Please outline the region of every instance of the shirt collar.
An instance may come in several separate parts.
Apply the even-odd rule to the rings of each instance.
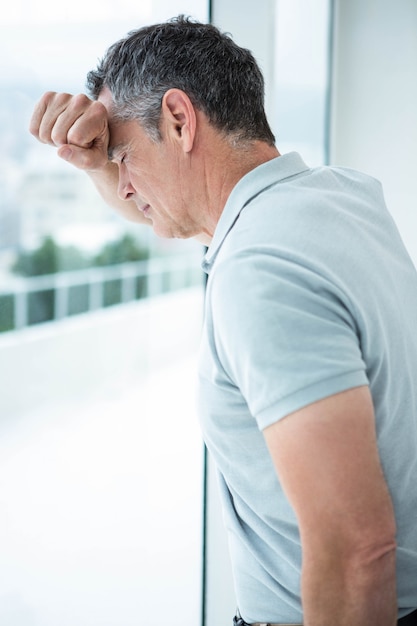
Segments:
[[[237,220],[243,208],[249,204],[254,198],[269,187],[281,181],[310,169],[304,162],[300,155],[294,151],[275,158],[257,167],[242,178],[233,189],[226,203],[216,227],[212,241],[202,261],[202,267],[205,272],[209,273],[214,263],[216,257],[225,239]]]

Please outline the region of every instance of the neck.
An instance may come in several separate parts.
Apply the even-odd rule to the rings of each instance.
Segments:
[[[244,176],[257,167],[281,155],[276,147],[259,141],[249,143],[242,147],[231,146],[225,143],[224,139],[211,155],[206,153],[204,174],[206,197],[205,204],[208,210],[206,214],[208,219],[205,230],[195,238],[205,245],[209,245],[225,205],[234,187]]]

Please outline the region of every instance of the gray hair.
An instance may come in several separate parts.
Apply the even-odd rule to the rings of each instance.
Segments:
[[[113,114],[120,120],[137,120],[148,134],[157,142],[160,138],[159,127],[162,99],[168,89],[177,88],[185,92],[195,107],[203,112],[214,126],[236,142],[262,140],[273,146],[275,139],[267,121],[264,109],[264,82],[262,74],[251,52],[238,46],[228,34],[223,33],[213,25],[199,23],[181,15],[167,22],[144,27],[131,32],[109,48],[95,70],[90,71],[87,77],[87,87],[91,96],[96,99],[105,86],[111,91],[114,104]]]

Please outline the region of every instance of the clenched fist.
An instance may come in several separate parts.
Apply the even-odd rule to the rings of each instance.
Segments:
[[[58,155],[80,169],[88,171],[95,171],[100,170],[108,164],[108,151],[109,134],[107,114],[107,110],[101,102],[93,101],[83,94],[73,95],[65,93],[47,92],[42,97],[34,109],[29,128],[30,132],[40,141],[58,148]]]

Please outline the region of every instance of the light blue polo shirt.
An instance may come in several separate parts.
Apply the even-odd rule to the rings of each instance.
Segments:
[[[400,617],[417,607],[417,274],[385,205],[379,181],[350,169],[324,167],[309,169],[298,154],[290,153],[263,164],[245,176],[232,190],[203,263],[208,278],[205,320],[200,360],[200,413],[206,444],[218,468],[220,489],[230,547],[238,606],[245,621],[302,623],[300,596],[301,545],[295,515],[282,491],[264,442],[261,429],[310,403],[353,387],[369,384],[375,408],[379,453],[395,508],[398,532],[398,600]]]

